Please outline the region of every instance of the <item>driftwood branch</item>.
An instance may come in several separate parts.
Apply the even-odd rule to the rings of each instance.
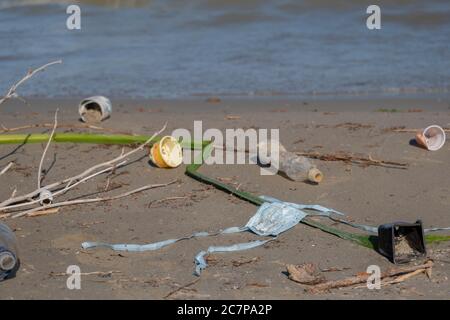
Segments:
[[[387,280],[389,278],[385,278],[386,280],[387,281],[383,281],[380,283],[381,287],[400,283],[405,281],[419,274],[423,273],[427,274],[427,271],[432,269],[430,268],[428,269],[419,269],[415,271],[398,276],[392,280]],[[353,289],[358,289],[367,288],[367,283],[366,285],[362,285],[353,287]]]
[[[41,157],[41,158],[38,169],[37,188],[40,189],[41,187],[41,180],[42,168],[45,157],[48,149],[54,136],[57,126],[57,120],[58,108],[55,112],[54,119],[54,123],[52,131],[49,137],[48,141]]]
[[[156,132],[145,142],[137,147],[126,153],[122,151],[119,156],[111,160],[95,165],[79,174],[75,176],[44,186],[45,189],[52,191],[60,187],[65,184],[64,192],[73,187],[72,185],[82,180],[86,181],[86,177],[92,178],[101,172],[105,172],[111,170],[120,165],[119,161],[124,161],[124,159],[137,152],[144,149],[155,137],[165,130],[167,122],[160,130]],[[32,199],[40,193],[39,189],[36,190],[24,195],[8,199],[0,203],[0,211],[3,211],[28,205],[33,203]],[[29,203],[21,203],[14,205],[15,203],[27,201]],[[96,170],[103,169],[100,171]]]
[[[86,170],[79,175],[75,177],[71,178],[67,184],[67,188],[71,184],[76,180],[85,176],[98,169],[99,168],[110,166],[126,158],[139,151],[144,150],[144,149],[148,144],[152,142],[155,137],[165,130],[167,123],[165,123],[163,127],[158,131],[151,136],[148,140],[132,150],[125,153],[122,152],[121,155],[109,161],[104,162],[94,166]]]
[[[11,194],[10,198],[12,198],[16,195],[17,191],[17,190],[16,186]]]
[[[330,281],[322,283],[312,286],[307,289],[307,292],[312,293],[321,293],[335,288],[348,287],[357,284],[366,282],[371,275],[367,273],[363,273],[352,277],[334,281]],[[430,260],[423,264],[415,266],[411,266],[399,268],[395,268],[381,274],[381,279],[402,275],[408,274],[414,272],[418,270],[424,270],[431,269],[434,263]]]
[[[107,272],[99,271],[83,273],[79,273],[78,275],[83,276],[97,275],[98,276],[104,277],[114,275],[112,274],[122,273],[122,271],[116,271],[113,270],[109,271],[105,271]],[[66,277],[72,273],[59,273],[51,272],[49,275],[53,277],[59,276],[63,276]]]
[[[198,278],[194,280],[193,281],[181,286],[178,288],[170,292],[162,298],[167,299],[177,293],[197,283],[200,279],[201,278]]]
[[[403,163],[383,160],[373,159],[370,155],[366,157],[357,156],[342,152],[330,154],[320,154],[316,152],[309,152],[305,153],[303,152],[299,152],[296,154],[303,156],[314,159],[317,159],[323,161],[340,161],[348,163],[353,163],[365,166],[377,166],[394,168],[405,169],[408,167],[408,163]]]
[[[61,189],[53,193],[53,197],[55,197],[65,193],[71,189],[74,188],[80,184],[85,182],[88,180],[107,172],[112,171],[124,165],[127,161],[123,161],[112,167],[104,169],[98,172],[92,174],[86,177],[67,187]],[[0,211],[16,209],[33,205],[39,203],[41,199],[35,199],[33,200],[29,200],[26,202],[19,203],[14,205],[9,205],[5,207],[0,207]],[[0,217],[5,218],[11,216],[11,214],[4,214],[0,216]],[[25,201],[30,198],[25,197],[20,201]],[[37,189],[37,193],[38,195],[41,189]],[[49,190],[46,186],[45,189]],[[15,198],[17,199],[21,197]]]
[[[162,184],[157,184],[147,185],[124,193],[114,196],[105,197],[101,198],[94,198],[86,199],[72,200],[56,203],[51,204],[40,207],[35,208],[25,211],[18,213],[12,216],[12,218],[19,218],[19,217],[32,215],[32,214],[41,210],[46,210],[59,207],[75,205],[80,204],[85,204],[98,202],[102,202],[120,199],[146,190],[155,188],[164,187],[173,184],[179,180],[175,180],[168,183]]]
[[[5,166],[0,172],[0,176],[6,173],[14,164],[14,162],[9,162],[11,163],[7,163],[9,164]]]
[[[59,212],[59,208],[60,210],[59,206],[58,208],[44,209],[40,211],[35,212],[28,215],[26,216],[31,217],[37,217],[47,215],[53,214]]]
[[[302,156],[313,159],[317,159],[323,161],[340,161],[348,163],[352,163],[364,166],[377,166],[391,168],[402,169],[406,169],[410,164],[405,163],[375,159],[374,160],[371,156],[365,157],[353,155],[345,152],[341,152],[326,154],[320,154],[317,152],[296,152],[296,154]],[[214,148],[220,149],[226,151],[232,151],[238,153],[240,152],[245,153],[249,153],[249,149],[241,150],[235,148],[232,150],[227,149],[225,145],[214,145]]]
[[[43,71],[48,67],[55,64],[61,64],[63,60],[58,60],[46,64],[38,68],[33,70],[29,70],[27,74],[20,80],[10,88],[4,97],[0,99],[0,105],[6,101],[7,100],[13,98],[20,98],[20,97],[17,93],[17,91],[18,87],[31,78],[37,73]]]

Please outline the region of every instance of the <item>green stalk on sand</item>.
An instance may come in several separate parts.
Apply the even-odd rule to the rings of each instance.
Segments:
[[[145,143],[151,136],[135,135],[126,135],[116,134],[110,135],[102,134],[80,133],[55,133],[52,141],[59,143],[80,143],[103,144],[124,144]],[[49,138],[49,134],[0,134],[0,144],[14,144],[37,143],[43,143],[47,142]],[[186,142],[182,142],[182,148],[200,149],[211,142],[207,141],[197,142],[193,141]],[[162,137],[155,137],[150,145],[160,140]]]
[[[183,148],[189,149],[202,150],[200,157],[194,163],[187,166],[185,173],[189,176],[201,182],[212,185],[217,188],[257,205],[261,205],[264,201],[257,196],[247,192],[234,188],[215,179],[204,175],[198,172],[204,161],[210,156],[213,149],[213,145],[211,141],[183,141],[181,144]],[[144,143],[151,137],[139,135],[137,136],[129,135],[107,134],[76,133],[56,133],[53,138],[53,141],[59,143],[81,143],[104,144],[127,144]],[[321,230],[325,232],[346,240],[352,241],[362,246],[376,250],[377,246],[377,236],[358,234],[344,231],[314,221],[307,218],[300,222],[304,224]],[[0,144],[13,144],[42,143],[47,142],[49,138],[49,134],[2,134],[0,137]],[[437,243],[446,241],[450,241],[450,236],[442,235],[426,235],[425,239],[427,243]],[[155,137],[154,141],[150,141],[150,145],[160,140],[162,137]]]

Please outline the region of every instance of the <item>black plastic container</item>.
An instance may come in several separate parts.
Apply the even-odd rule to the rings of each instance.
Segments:
[[[426,256],[426,249],[422,222],[418,219],[415,223],[398,222],[381,225],[378,228],[378,248],[379,252],[388,258],[392,263],[397,264],[406,263],[416,259],[421,258]]]

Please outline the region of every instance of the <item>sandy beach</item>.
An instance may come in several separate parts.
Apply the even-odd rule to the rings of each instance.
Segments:
[[[64,195],[64,200],[84,196],[114,195],[151,183],[165,183],[179,178],[176,184],[146,191],[120,200],[60,208],[59,212],[43,216],[3,219],[15,232],[20,250],[21,267],[16,277],[1,284],[0,299],[322,299],[448,299],[450,270],[448,262],[450,258],[450,242],[428,246],[428,256],[436,259],[431,280],[422,273],[402,283],[377,290],[346,288],[319,295],[306,294],[304,286],[287,279],[286,264],[314,263],[323,269],[337,268],[345,270],[325,273],[326,279],[339,279],[365,271],[369,265],[379,265],[383,271],[394,266],[387,259],[376,252],[302,224],[298,225],[262,247],[240,252],[212,255],[209,266],[199,278],[193,275],[193,256],[211,245],[225,245],[258,239],[257,235],[246,233],[182,241],[158,251],[139,253],[117,252],[107,249],[82,250],[81,243],[85,241],[99,241],[117,243],[149,243],[187,235],[197,231],[213,231],[245,224],[257,210],[256,206],[186,176],[183,165],[175,169],[160,169],[150,165],[146,152],[134,156],[135,161],[109,175],[102,175]],[[203,166],[200,172],[257,195],[268,195],[292,202],[323,205],[345,213],[355,222],[374,225],[397,221],[413,222],[420,218],[426,228],[450,226],[450,181],[446,178],[450,169],[450,143],[434,153],[410,144],[415,134],[392,132],[392,128],[423,128],[432,124],[450,128],[450,104],[448,99],[408,98],[301,99],[280,97],[244,99],[222,97],[219,103],[209,103],[201,97],[179,100],[113,100],[113,116],[99,125],[105,128],[136,134],[150,135],[168,121],[167,134],[178,128],[193,130],[193,120],[202,120],[204,129],[211,128],[279,128],[281,143],[291,151],[328,153],[345,152],[381,160],[408,163],[407,169],[367,166],[341,162],[314,160],[326,178],[318,185],[290,181],[281,176],[261,176],[257,165],[219,165]],[[47,171],[44,184],[77,174],[90,166],[120,154],[122,146],[55,144],[49,148],[44,167]],[[40,123],[52,123],[55,109],[59,107],[59,123],[81,124],[77,111],[78,99],[30,99],[27,106],[16,99],[1,106],[0,124],[8,128]],[[36,189],[37,171],[44,144],[0,145],[0,169],[13,160],[16,165],[0,177],[0,200],[8,199],[16,187],[19,195]],[[78,265],[83,273],[116,271],[110,275],[82,275],[81,290],[67,290],[65,273],[68,265]],[[33,128],[13,133],[47,132],[51,129]],[[86,130],[60,128],[57,132],[90,132]],[[200,279],[184,289],[173,291]]]

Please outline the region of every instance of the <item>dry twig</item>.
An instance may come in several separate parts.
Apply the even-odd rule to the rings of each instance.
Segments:
[[[352,269],[349,267],[332,267],[328,268],[319,268],[320,272],[336,272],[341,271],[348,270]]]
[[[65,184],[66,186],[60,191],[53,194],[53,196],[63,193],[74,187],[74,185],[88,180],[102,173],[113,170],[118,167],[126,163],[124,159],[139,151],[144,149],[155,137],[165,130],[167,123],[159,130],[155,133],[145,142],[137,147],[126,153],[122,151],[119,156],[111,160],[95,165],[75,176],[44,186],[45,189],[51,191]],[[40,192],[40,188],[24,195],[8,199],[0,203],[0,211],[21,207],[37,203],[37,200],[30,200],[37,196]],[[27,202],[14,205],[14,203],[22,202],[27,200]],[[108,167],[100,171],[96,171],[104,167]]]
[[[54,123],[53,128],[48,140],[45,148],[41,157],[41,158],[38,169],[38,173],[37,188],[40,189],[41,187],[41,182],[42,166],[48,149],[50,145],[56,130],[57,126],[57,116],[59,109],[56,109],[54,117]]]
[[[84,276],[95,275],[103,277],[108,276],[110,276],[115,273],[122,273],[121,271],[117,271],[111,270],[113,271],[107,271],[105,272],[99,271],[84,273],[80,273],[77,275]],[[66,276],[71,274],[69,273],[56,273],[52,272],[48,275],[55,277],[56,276]]]
[[[105,169],[90,175],[84,178],[79,180],[75,183],[67,187],[61,189],[53,193],[53,197],[66,193],[69,190],[88,180],[106,172],[114,170],[119,167],[123,166],[127,161],[122,161],[116,165]],[[13,205],[8,205],[4,207],[0,207],[0,211],[15,209],[39,203],[41,199],[28,200],[32,197],[24,196],[18,197],[14,199],[22,199],[19,201],[24,201],[29,200],[26,202],[20,203]],[[32,193],[40,194],[39,193],[41,189],[38,189]],[[6,217],[12,214],[7,214],[0,217]],[[45,189],[50,190],[46,185]],[[63,183],[59,183],[60,186]],[[19,202],[18,200],[14,202]]]
[[[16,195],[17,189],[16,187],[15,187],[10,197],[11,198],[12,198]]]
[[[148,144],[152,142],[153,139],[163,131],[164,131],[167,125],[167,123],[165,123],[163,127],[157,132],[152,135],[147,141],[137,147],[126,153],[122,151],[121,155],[109,161],[104,162],[94,166],[86,170],[79,175],[71,178],[68,183],[66,187],[69,187],[73,181],[74,181],[89,174],[99,168],[113,165],[119,161],[120,161],[126,158],[139,151],[144,150],[144,149]]]
[[[20,96],[17,93],[17,88],[32,77],[37,73],[44,70],[48,67],[55,64],[61,64],[63,60],[58,60],[46,64],[38,68],[33,70],[29,70],[27,74],[18,82],[11,87],[3,98],[0,99],[0,105],[6,101],[7,100],[13,98],[19,98],[20,100]]]
[[[404,169],[408,167],[408,163],[404,163],[389,161],[373,159],[369,154],[369,157],[364,157],[356,156],[343,152],[331,154],[320,154],[316,152],[299,152],[296,154],[303,156],[314,159],[317,159],[323,161],[341,161],[349,163],[353,163],[361,165],[370,166],[370,165],[377,166]]]
[[[310,293],[321,293],[329,290],[334,288],[338,288],[351,286],[357,284],[366,282],[371,275],[367,273],[363,273],[358,275],[351,277],[339,280],[331,281],[326,282],[315,285],[306,290]],[[414,272],[418,270],[422,270],[421,273],[425,269],[432,268],[433,262],[430,260],[425,263],[425,264],[392,269],[388,271],[381,274],[381,279],[392,277],[399,275],[403,275],[408,274]]]
[[[14,164],[14,162],[10,162],[8,165],[3,168],[0,172],[0,176],[7,172]]]
[[[399,276],[392,280],[382,282],[381,285],[381,286],[385,286],[399,283],[403,282],[412,277],[421,273],[425,273],[428,271],[426,270],[431,270],[431,268],[427,269],[419,269],[410,273],[402,274],[404,275]],[[357,286],[353,288],[355,289],[367,288],[367,285],[361,285],[363,286]]]
[[[388,281],[381,284],[383,285],[388,285],[395,284],[406,281],[408,279],[412,277],[421,273],[426,273],[427,268],[422,268],[424,269],[419,269],[414,271],[400,276],[391,281]]]
[[[149,189],[168,186],[178,181],[179,180],[175,180],[168,183],[163,184],[159,184],[147,185],[124,193],[114,196],[99,198],[72,200],[56,203],[50,204],[43,207],[39,207],[18,213],[12,216],[12,218],[18,218],[24,216],[29,216],[34,213],[43,210],[65,206],[98,202],[103,202],[108,201],[115,200],[135,194]]]
[[[57,213],[59,210],[59,208],[52,208],[50,209],[45,209],[32,213],[27,216],[31,217],[35,217]]]
[[[172,197],[168,197],[161,199],[154,200],[149,202],[148,207],[149,208],[153,205],[159,203],[175,200],[186,199],[190,198],[187,196],[174,196]]]
[[[198,278],[193,281],[174,290],[170,292],[165,296],[162,298],[166,299],[178,292],[191,286],[197,283],[200,279],[201,278]]]

